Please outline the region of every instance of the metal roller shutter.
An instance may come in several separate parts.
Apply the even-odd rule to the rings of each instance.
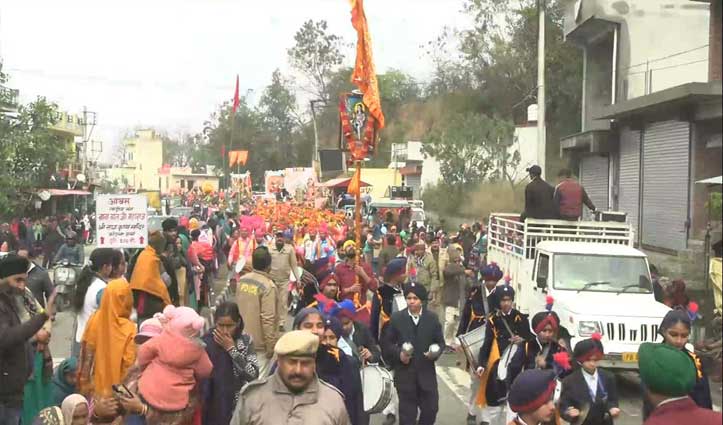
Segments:
[[[607,156],[596,156],[583,157],[580,164],[580,181],[589,197],[595,205],[598,210],[604,211],[608,209],[609,173],[609,160]],[[592,215],[590,210],[583,206],[583,219],[591,219]]]
[[[646,127],[643,136],[642,238],[643,243],[650,246],[674,250],[681,250],[687,248],[687,226],[689,203],[689,149],[690,127],[689,122],[671,121],[652,123]]]
[[[634,131],[627,129],[623,129],[621,133],[620,148],[619,187],[618,203],[620,211],[627,213],[628,223],[632,225],[635,231],[636,237],[636,242],[640,240],[639,228],[640,192],[640,173],[641,169],[640,154],[640,131]]]
[[[421,185],[421,174],[417,175],[409,175],[405,176],[405,184],[413,189],[414,196],[415,200],[419,198]]]

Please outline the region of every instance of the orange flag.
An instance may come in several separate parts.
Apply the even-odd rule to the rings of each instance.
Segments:
[[[351,195],[355,195],[355,196],[360,194],[361,180],[361,169],[357,168],[354,175],[350,181],[347,189],[347,193]]]
[[[248,151],[244,150],[245,151],[237,151],[238,154],[237,159],[238,163],[245,166],[247,162],[248,158]]]
[[[377,77],[373,60],[371,41],[371,37],[363,7],[363,0],[349,0],[352,8],[352,23],[358,34],[356,60],[355,66],[351,78],[351,82],[357,86],[363,93],[363,99],[364,103],[369,109],[371,115],[375,118],[379,125],[378,129],[384,128],[385,124],[385,120],[382,109]]]
[[[233,166],[237,163],[238,159],[238,151],[230,151],[229,154],[229,166]]]

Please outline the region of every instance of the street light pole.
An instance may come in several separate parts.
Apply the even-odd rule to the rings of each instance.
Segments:
[[[537,0],[538,18],[539,22],[538,27],[539,32],[538,37],[538,76],[537,87],[538,91],[537,98],[538,107],[537,128],[538,132],[537,143],[538,156],[537,161],[543,172],[543,176],[545,176],[546,154],[546,126],[545,81],[545,9],[545,0]]]

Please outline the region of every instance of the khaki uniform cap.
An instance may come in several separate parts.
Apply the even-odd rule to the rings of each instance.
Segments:
[[[274,351],[278,356],[287,356],[310,357],[315,356],[319,345],[319,340],[318,336],[306,330],[298,330],[294,331],[291,331],[283,335],[278,341],[275,346]]]

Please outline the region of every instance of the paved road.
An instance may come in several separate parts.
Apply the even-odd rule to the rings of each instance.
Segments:
[[[467,401],[470,395],[470,376],[456,365],[456,355],[445,354],[439,361],[437,366],[440,400],[437,424],[444,425],[464,425],[467,414]],[[619,373],[618,378],[618,389],[620,393],[622,417],[616,421],[616,425],[638,425],[642,424],[641,411],[641,401],[637,376],[630,373]],[[69,356],[74,322],[74,315],[68,312],[58,313],[54,326],[51,344],[51,350],[56,363]],[[225,291],[225,278],[222,276],[213,284],[217,300],[229,294]],[[718,411],[721,405],[720,384],[714,384],[714,402]],[[382,415],[373,415],[371,425],[381,425],[383,421]],[[292,320],[286,320],[289,325]]]

